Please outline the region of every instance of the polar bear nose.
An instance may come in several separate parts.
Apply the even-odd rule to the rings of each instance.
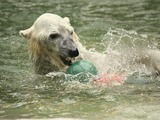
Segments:
[[[68,53],[70,57],[75,57],[79,55],[79,52],[77,48],[74,50],[69,50],[69,53]]]

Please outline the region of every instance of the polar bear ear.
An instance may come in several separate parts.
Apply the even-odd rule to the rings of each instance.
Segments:
[[[69,24],[70,24],[70,21],[68,17],[64,17],[63,20]]]
[[[28,28],[30,29],[22,30],[18,33],[23,37],[27,39],[30,39],[31,34],[32,30],[32,28]]]

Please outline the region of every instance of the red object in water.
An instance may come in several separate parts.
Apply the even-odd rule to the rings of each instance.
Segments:
[[[93,82],[97,85],[107,86],[116,85],[122,84],[124,80],[124,75],[120,75],[112,74],[103,73],[103,74],[98,75],[97,79]]]

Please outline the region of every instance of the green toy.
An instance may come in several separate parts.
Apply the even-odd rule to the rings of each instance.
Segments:
[[[74,62],[71,66],[70,65],[66,72],[68,74],[70,74],[75,75],[84,72],[82,73],[86,73],[87,72],[92,74],[95,75],[97,74],[97,70],[93,63],[90,62],[85,60],[82,60]]]
[[[76,81],[74,80],[81,82],[88,82],[90,78],[97,74],[97,70],[93,63],[90,62],[85,60],[79,60],[81,61],[77,61],[75,62],[71,65],[69,67],[66,72],[66,73],[71,75],[69,78],[68,76],[66,80],[69,81],[74,81],[72,80]]]

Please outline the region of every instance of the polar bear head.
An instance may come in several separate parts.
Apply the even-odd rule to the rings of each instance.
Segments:
[[[75,33],[73,28],[70,24],[70,21],[68,17],[63,18],[57,15],[49,13],[45,13],[39,17],[29,29],[19,31],[20,35],[27,39],[28,43],[28,47],[32,61],[33,61],[35,67],[36,73],[42,74],[46,74],[48,72],[60,70],[64,69],[65,67],[66,66],[71,64],[73,59],[79,55],[79,51],[78,51],[76,43],[78,42],[78,38]]]

